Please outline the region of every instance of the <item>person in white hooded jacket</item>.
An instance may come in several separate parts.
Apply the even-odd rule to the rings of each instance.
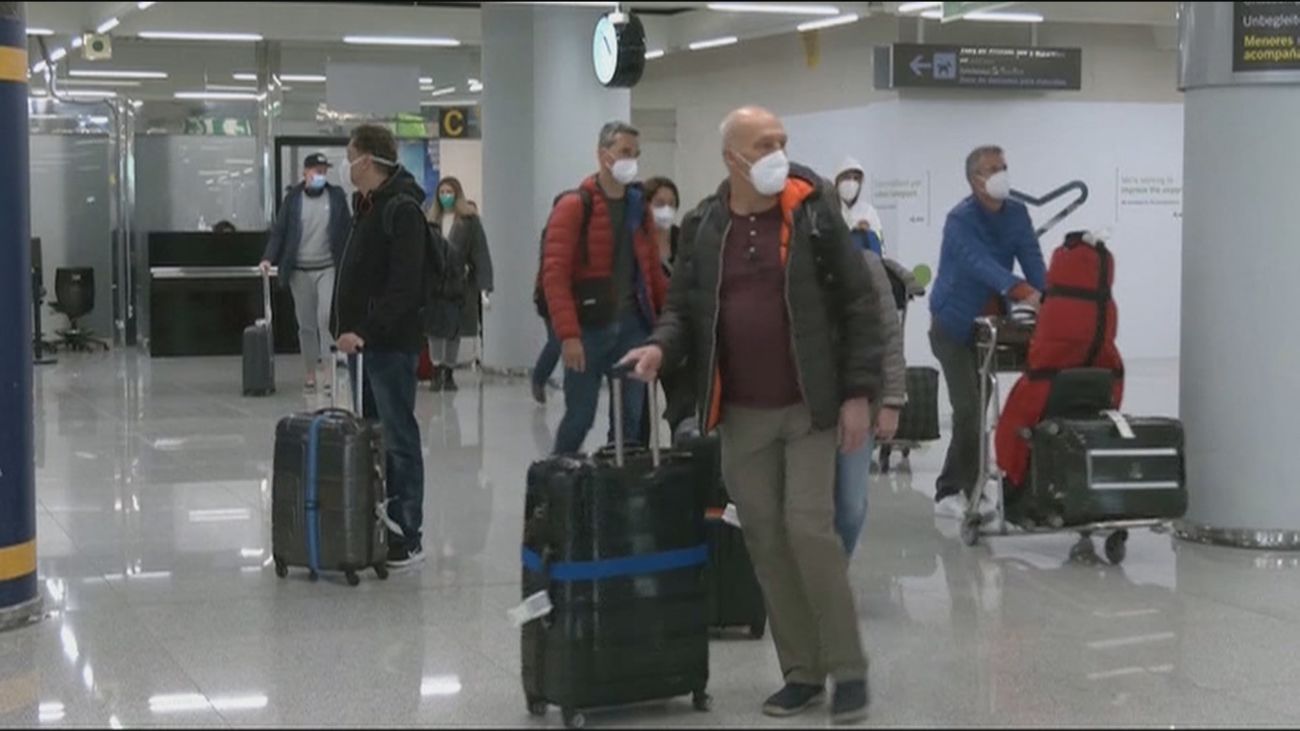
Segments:
[[[842,211],[846,223],[852,232],[873,231],[883,248],[875,253],[883,255],[884,232],[880,214],[870,202],[870,196],[867,190],[865,169],[854,157],[847,157],[840,166],[835,177],[835,185],[840,198]]]

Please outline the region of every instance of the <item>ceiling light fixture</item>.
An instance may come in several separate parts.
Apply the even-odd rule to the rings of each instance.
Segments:
[[[120,25],[120,19],[113,17],[100,24],[96,29],[96,33],[101,34],[107,33],[116,28]]]
[[[805,32],[812,31],[854,23],[860,20],[860,16],[856,14],[847,14],[841,16],[805,22],[797,26],[798,32]]]
[[[59,48],[49,54],[49,58],[52,63],[56,63],[67,56],[67,48]]]
[[[78,49],[82,47],[84,43],[83,37],[74,37],[70,45],[72,49]]]
[[[205,90],[212,91],[222,91],[243,93],[256,94],[259,90],[255,87],[238,86],[234,85],[212,84],[205,84]]]
[[[410,37],[388,36],[344,36],[343,42],[352,45],[381,45],[427,47],[458,47],[462,44],[458,39],[435,37]]]
[[[106,90],[80,89],[74,89],[72,90],[61,90],[59,94],[70,98],[91,99],[108,99],[117,97],[117,92]],[[39,92],[33,92],[34,95]]]
[[[1044,22],[1044,16],[1038,13],[1016,12],[973,12],[959,18],[962,20],[984,22],[1027,23],[1039,23]],[[935,20],[943,20],[943,14],[941,10],[931,10],[920,14],[923,18]]]
[[[32,68],[32,72],[37,74],[42,73],[48,68],[47,63],[43,60],[36,63]]]
[[[909,14],[940,7],[942,6],[942,2],[904,2],[897,9],[900,14]]]
[[[452,86],[439,89],[435,89],[430,92],[430,97],[438,97],[447,95],[456,91],[456,87]]]
[[[147,31],[143,31],[138,34],[141,39],[152,40],[205,41],[244,42],[259,42],[263,40],[263,35],[254,33],[215,32]]]
[[[140,10],[146,10],[156,4],[156,2],[150,1],[143,1],[137,3],[137,8]]]
[[[326,83],[327,79],[326,75],[302,74],[284,74],[279,77],[283,81],[299,83]]]
[[[732,45],[738,43],[739,38],[735,36],[719,37],[695,42],[689,44],[688,48],[693,51],[715,48]]]
[[[142,81],[130,80],[100,79],[83,79],[69,78],[64,79],[62,83],[67,84],[87,86],[116,87],[141,87]]]
[[[759,13],[797,15],[811,15],[832,16],[839,15],[841,11],[838,7],[827,5],[819,5],[800,3],[788,4],[760,2],[714,2],[706,4],[709,10],[722,12]]]
[[[257,80],[257,74],[253,73],[242,72],[240,73],[234,73],[232,77],[235,81],[256,82]]]
[[[80,78],[132,79],[163,80],[169,78],[168,73],[159,71],[114,70],[85,69],[73,69],[68,71],[69,76]]]
[[[664,57],[667,52],[663,49],[654,49],[646,52],[645,57],[646,60],[655,60]]]
[[[54,31],[51,29],[39,27],[30,27],[26,29],[26,36],[41,36],[46,37],[54,35]]]
[[[256,93],[240,92],[196,91],[184,91],[173,94],[175,99],[184,100],[223,101],[259,101],[260,95]]]
[[[420,77],[418,82],[422,85],[431,85],[435,82],[432,77]]]

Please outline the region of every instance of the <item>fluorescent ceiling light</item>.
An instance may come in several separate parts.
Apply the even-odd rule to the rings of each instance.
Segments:
[[[459,694],[463,687],[458,675],[442,675],[422,678],[421,685],[421,697],[451,696]]]
[[[431,85],[435,82],[432,77],[420,77],[418,82],[422,85]]]
[[[156,4],[156,2],[150,1],[143,1],[137,3],[137,8],[140,10],[146,10]]]
[[[840,9],[834,6],[799,3],[788,4],[761,2],[714,2],[707,5],[709,10],[724,12],[783,14],[796,15],[813,15],[834,16],[840,14]]]
[[[559,0],[555,1],[537,0],[532,1],[514,2],[509,4],[526,5],[535,5],[569,7],[589,7],[593,8],[604,7],[618,8],[619,3],[614,1],[598,1],[590,0],[586,1],[576,0]]]
[[[942,2],[905,2],[900,5],[898,9],[898,13],[906,14],[913,13],[934,8],[942,7]]]
[[[67,56],[67,48],[58,48],[49,54],[50,61],[56,63]]]
[[[138,34],[141,39],[152,40],[207,41],[248,42],[259,42],[263,40],[263,36],[255,33],[193,32],[165,31],[143,31]]]
[[[68,71],[70,77],[83,78],[124,79],[139,79],[160,80],[169,78],[168,73],[159,71],[115,70],[87,69],[72,69]]]
[[[222,91],[255,94],[260,91],[255,87],[240,86],[234,85],[212,84],[206,84],[204,90],[213,91]]]
[[[303,74],[284,74],[279,77],[283,81],[299,83],[325,83],[327,79],[326,75]]]
[[[64,96],[71,98],[100,99],[116,98],[117,92],[107,90],[77,89],[72,90],[61,90],[60,93]]]
[[[72,39],[70,46],[74,49],[78,49],[82,47],[84,43],[84,39],[79,36]]]
[[[797,26],[797,31],[804,32],[850,24],[858,21],[861,18],[856,14],[847,14],[841,16],[805,22]]]
[[[959,18],[961,20],[983,22],[1028,23],[1042,23],[1045,17],[1037,13],[1013,12],[973,12]],[[920,14],[924,19],[942,20],[943,15],[941,10],[931,10]]]
[[[120,19],[113,17],[100,24],[96,29],[96,33],[103,34],[107,33],[116,28],[120,25]]]
[[[70,78],[65,79],[63,83],[72,85],[85,86],[116,87],[141,87],[142,81],[119,79],[80,79]]]
[[[235,92],[200,91],[175,92],[174,98],[184,100],[223,101],[252,100],[258,100],[260,95],[255,93]]]
[[[32,73],[42,73],[48,68],[46,62],[42,60],[36,63],[32,68]]]
[[[53,36],[55,32],[51,29],[39,27],[30,27],[26,29],[26,36]]]
[[[693,51],[721,47],[731,45],[738,42],[738,38],[735,36],[722,37],[694,42],[689,44],[689,49]]]
[[[248,81],[257,82],[257,74],[253,73],[233,73],[233,79],[237,81]]]
[[[477,93],[483,91],[483,85],[481,81],[475,78],[467,79],[468,86],[467,88],[470,93]]]
[[[646,52],[645,57],[646,60],[653,60],[658,59],[664,57],[666,53],[664,49],[654,49]]]
[[[441,89],[435,89],[430,92],[430,97],[438,97],[447,95],[456,91],[456,87],[451,86]]]
[[[343,43],[357,45],[383,45],[429,47],[457,47],[461,45],[460,41],[452,38],[428,37],[371,36],[344,36]]]

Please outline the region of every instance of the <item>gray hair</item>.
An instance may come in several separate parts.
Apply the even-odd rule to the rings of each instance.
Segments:
[[[974,179],[978,170],[980,162],[985,156],[996,155],[1003,155],[1004,151],[1001,147],[994,145],[986,145],[975,148],[967,157],[965,165],[966,176],[968,180]]]
[[[601,128],[598,141],[600,149],[607,149],[615,146],[618,135],[627,135],[639,138],[640,134],[638,129],[624,122],[615,120],[607,123]]]

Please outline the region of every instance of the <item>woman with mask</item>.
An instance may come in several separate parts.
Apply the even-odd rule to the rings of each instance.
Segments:
[[[448,257],[454,266],[463,266],[465,271],[464,297],[456,301],[436,300],[430,306],[428,328],[431,359],[434,367],[432,391],[457,391],[453,373],[459,358],[461,338],[465,336],[477,336],[481,325],[482,308],[488,306],[494,285],[492,261],[485,234],[476,208],[465,196],[462,184],[453,176],[440,181],[434,202],[428,212],[428,219],[448,244]]]
[[[269,273],[272,266],[278,266],[278,278],[281,286],[288,286],[292,292],[299,329],[300,347],[306,371],[305,391],[315,392],[324,358],[333,343],[330,320],[337,269],[353,222],[344,190],[326,182],[326,177],[332,165],[324,154],[314,153],[304,160],[303,180],[289,189],[271,230],[261,266],[262,270]]]
[[[680,204],[679,190],[673,181],[665,177],[653,177],[645,183],[645,194],[650,203],[655,224],[656,240],[661,261],[666,275],[671,276],[677,253],[680,227],[675,223]]]
[[[865,250],[872,250],[878,255],[883,256],[883,227],[879,213],[870,202],[870,197],[864,189],[866,176],[863,166],[854,158],[848,157],[841,165],[835,177],[835,184],[840,199],[842,213],[856,243]]]

